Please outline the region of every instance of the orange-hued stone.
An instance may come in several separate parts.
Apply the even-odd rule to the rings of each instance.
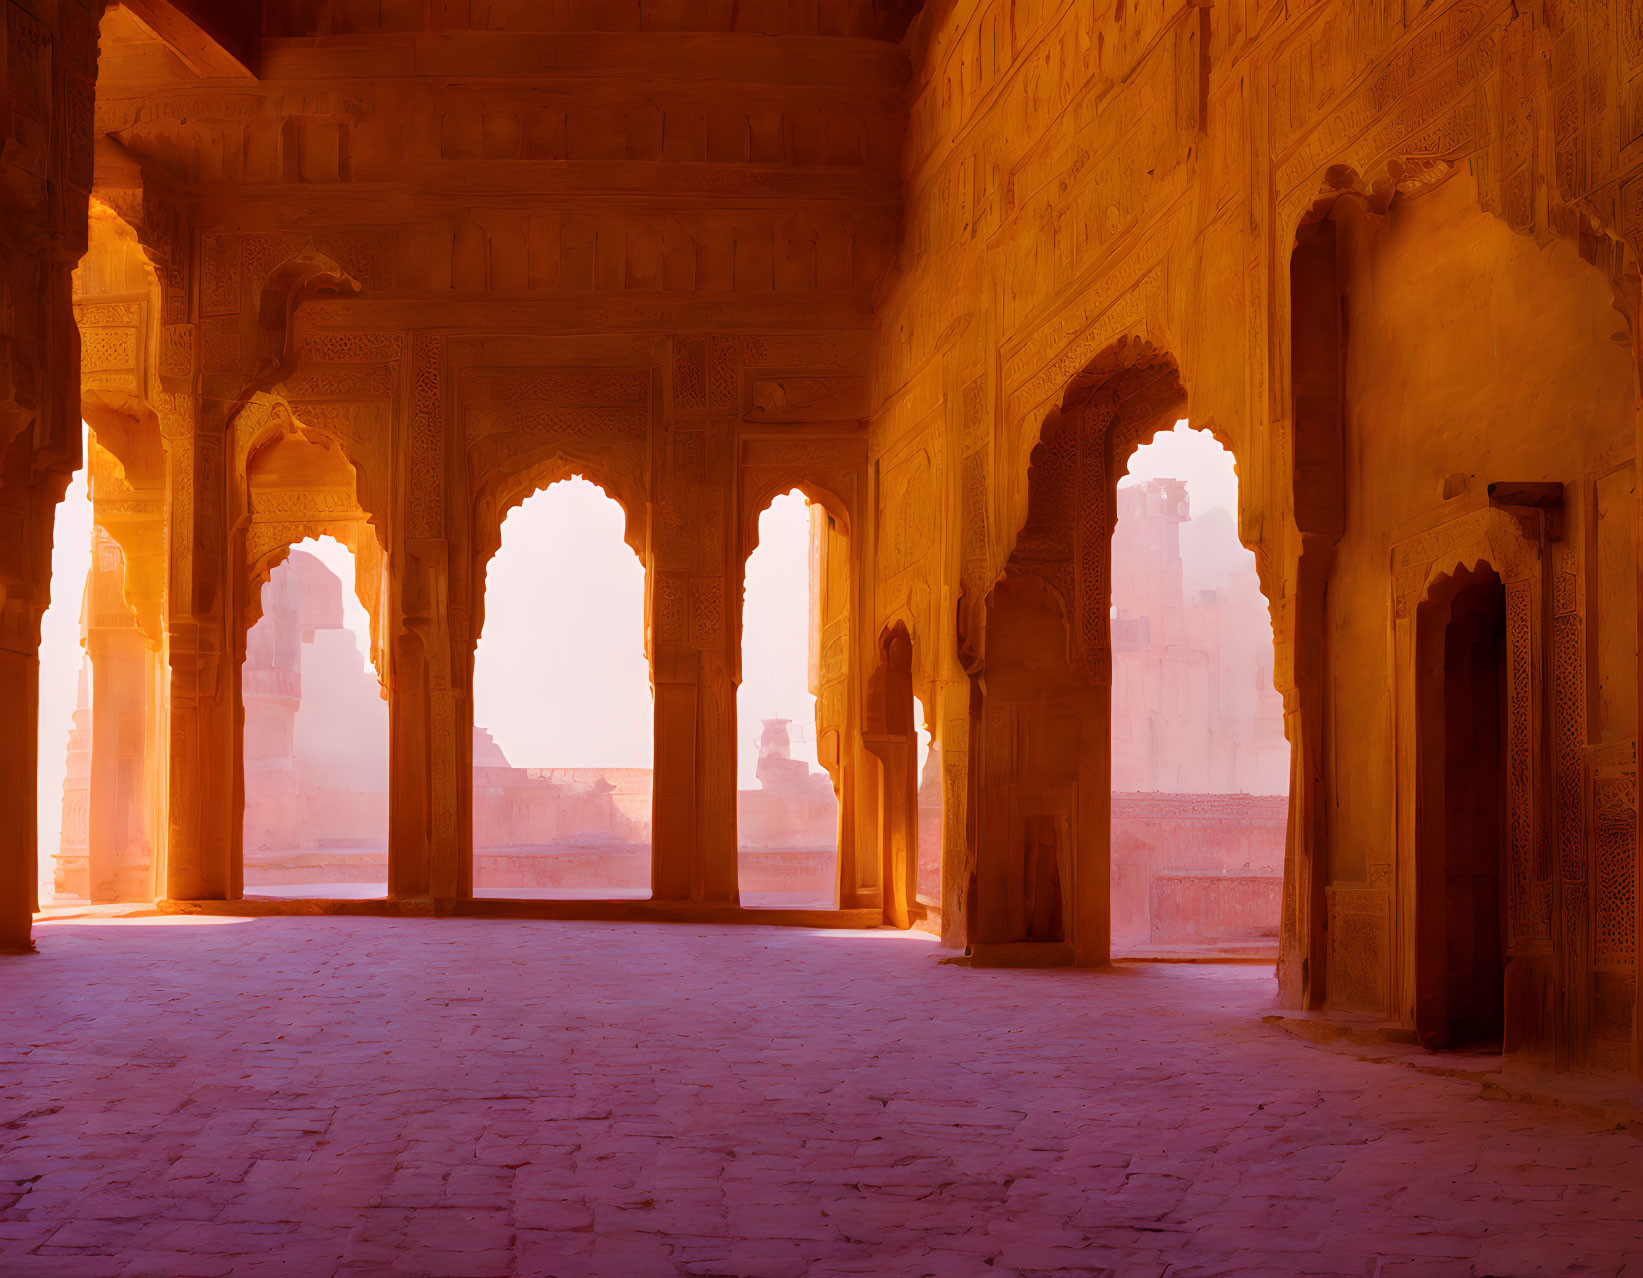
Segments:
[[[351,550],[371,636],[346,675],[386,698],[386,771],[310,778],[307,796],[371,794],[370,823],[341,799],[391,909],[447,912],[510,888],[507,850],[523,832],[597,830],[612,863],[591,879],[677,918],[726,917],[759,891],[815,893],[831,910],[934,933],[976,965],[1102,967],[1136,920],[1137,874],[1187,941],[1275,926],[1282,1005],[1382,1025],[1436,1047],[1486,1043],[1547,1069],[1636,1076],[1643,1067],[1638,810],[1638,336],[1643,203],[1635,4],[952,0],[612,0],[12,1],[0,23],[0,950],[32,945],[39,618],[83,583],[50,581],[52,514],[71,472],[88,465],[101,549],[85,619],[91,690],[73,745],[71,878],[87,896],[234,903],[279,842],[288,708],[255,637],[274,571],[303,539],[328,535]],[[647,776],[534,778],[490,753],[471,696],[487,569],[510,509],[571,474],[591,479],[624,508],[626,541],[642,562],[656,757]],[[1119,482],[1134,451],[1183,417],[1224,444],[1238,463],[1237,536],[1256,558],[1213,615],[1175,600],[1180,642],[1219,626],[1259,677],[1237,728],[1135,639],[1115,592]],[[744,569],[769,502],[797,488],[812,503],[809,673],[819,774],[785,775],[773,744],[764,786],[737,795]],[[1122,677],[1130,670],[1204,721],[1172,772],[1224,776],[1198,814],[1114,798],[1192,788],[1142,770]],[[1190,842],[1210,813],[1222,883],[1138,844]],[[1243,803],[1273,773],[1287,778],[1288,803]]]

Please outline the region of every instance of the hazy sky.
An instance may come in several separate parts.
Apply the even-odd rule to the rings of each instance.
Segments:
[[[807,500],[795,491],[775,499],[759,518],[759,541],[746,568],[743,622],[742,682],[738,696],[738,788],[755,788],[758,744],[764,718],[789,718],[794,757],[807,759],[815,772],[815,699],[808,689],[809,601],[809,509]]]
[[[1193,520],[1181,528],[1181,578],[1189,598],[1197,589],[1226,589],[1228,574],[1237,571],[1255,571],[1255,553],[1238,541],[1238,479],[1231,456],[1207,430],[1191,430],[1184,419],[1139,448],[1130,459],[1129,474],[1117,484],[1120,488],[1147,479],[1185,479]]]
[[[619,505],[591,482],[574,478],[536,494],[508,515],[486,582],[486,614],[475,665],[475,723],[488,728],[514,767],[652,766],[653,706],[643,645],[644,573],[636,554],[622,541],[623,515]],[[806,500],[795,494],[778,498],[760,519],[760,544],[748,564],[743,679],[739,700],[740,786],[753,786],[760,720],[767,717],[794,718],[798,749],[813,749],[814,700],[807,689],[808,516]]]
[[[1169,431],[1161,432],[1132,455],[1126,478],[1120,480],[1120,486],[1146,479],[1171,478],[1186,481],[1193,515],[1197,516],[1212,507],[1221,507],[1235,516],[1237,509],[1237,481],[1231,456],[1207,431],[1193,430],[1183,418]]]
[[[624,516],[621,507],[594,484],[577,477],[538,492],[508,514],[502,528],[501,547],[488,566],[483,627],[477,650],[474,679],[475,723],[488,729],[513,766],[542,768],[579,766],[650,767],[652,762],[653,711],[644,646],[644,571],[639,559],[623,540]]]

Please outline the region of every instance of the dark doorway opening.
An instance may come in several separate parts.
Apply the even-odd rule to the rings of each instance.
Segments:
[[[1498,576],[1487,567],[1453,577],[1419,609],[1421,786],[1417,918],[1419,935],[1416,1022],[1421,1040],[1427,1047],[1498,1049],[1503,1036],[1505,975],[1502,878],[1506,791],[1504,759],[1506,670],[1505,590]]]

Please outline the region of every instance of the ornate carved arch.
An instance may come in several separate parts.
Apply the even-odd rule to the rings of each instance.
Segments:
[[[104,444],[126,467],[129,462],[121,443],[138,426],[148,426],[158,440],[158,420],[153,406],[159,389],[161,329],[161,280],[154,261],[134,228],[111,205],[92,199],[88,249],[75,273],[75,317],[81,336],[81,416],[108,436]]]
[[[295,433],[316,444],[338,450],[353,472],[356,495],[369,520],[377,526],[380,539],[387,499],[386,461],[381,455],[387,437],[389,402],[301,400],[289,398],[278,389],[254,392],[232,416],[227,427],[231,443],[231,473],[241,485],[245,484],[253,454],[283,433]]]
[[[1104,680],[1110,665],[1107,639],[1110,584],[1110,542],[1116,516],[1115,487],[1135,449],[1175,422],[1186,409],[1187,396],[1173,356],[1140,339],[1123,338],[1096,356],[1066,387],[1057,410],[1044,421],[1038,438],[1027,447],[1021,520],[1010,555],[984,596],[985,600],[1002,577],[1030,575],[1040,578],[1063,610],[1069,621],[1069,661],[1088,680]],[[977,615],[961,612],[960,650],[974,663],[984,659],[985,602]],[[1212,430],[1230,452],[1232,441]]]
[[[648,570],[644,496],[632,477],[594,461],[555,451],[516,473],[500,468],[478,487],[473,503],[474,589],[471,642],[477,643],[484,621],[485,587],[488,565],[501,546],[502,527],[508,515],[534,494],[565,480],[580,477],[597,486],[624,511],[624,540]]]
[[[1395,154],[1372,161],[1347,156],[1324,169],[1321,182],[1310,188],[1298,188],[1279,202],[1277,243],[1285,247],[1276,266],[1274,351],[1279,355],[1274,385],[1277,398],[1278,450],[1291,461],[1296,450],[1291,359],[1295,338],[1291,298],[1292,271],[1297,248],[1306,229],[1326,220],[1342,200],[1356,200],[1372,215],[1386,216],[1398,205],[1428,194],[1465,171],[1464,159],[1458,155],[1446,158],[1409,152]],[[1643,275],[1636,249],[1587,198],[1568,204],[1550,193],[1546,220],[1513,215],[1478,190],[1479,207],[1512,229],[1544,246],[1561,237],[1576,241],[1581,258],[1604,273],[1609,281],[1616,310],[1625,321],[1635,349],[1640,339],[1640,309],[1643,305]]]
[[[262,587],[293,546],[310,537],[330,536],[350,549],[355,559],[355,592],[371,621],[371,658],[381,674],[385,655],[382,627],[382,587],[385,553],[381,526],[362,499],[360,471],[352,453],[335,431],[315,427],[296,415],[291,404],[272,394],[257,392],[229,423],[233,447],[231,475],[237,498],[236,528],[243,536],[242,571],[246,574],[240,619],[243,635],[260,619]],[[337,455],[347,482],[327,487],[264,489],[256,483],[258,458],[278,447],[282,439],[297,439]]]
[[[272,269],[258,292],[256,339],[257,368],[246,396],[270,388],[289,377],[297,361],[295,313],[302,302],[312,296],[363,293],[363,285],[336,262],[310,245]]]
[[[157,407],[167,334],[173,331],[162,326],[162,279],[159,266],[139,231],[113,203],[92,199],[87,250],[74,274],[75,319],[81,335],[81,416],[92,432],[85,459],[96,524],[119,546],[124,566],[121,590],[150,648],[157,652],[163,639],[161,614],[165,571],[165,451]]]
[[[832,517],[842,533],[847,536],[851,535],[852,519],[852,503],[841,494],[840,476],[823,476],[820,480],[799,474],[789,475],[779,472],[757,472],[751,479],[745,491],[747,500],[742,510],[741,559],[744,565],[758,545],[759,539],[758,527],[761,516],[778,497],[797,491],[811,504],[821,508]]]
[[[1396,217],[1399,208],[1451,181],[1476,175],[1476,206],[1547,253],[1558,242],[1575,247],[1581,259],[1602,273],[1637,358],[1640,281],[1636,256],[1588,198],[1568,203],[1555,182],[1543,183],[1539,194],[1512,186],[1533,168],[1495,185],[1490,167],[1470,163],[1476,152],[1505,145],[1488,131],[1452,148],[1421,151],[1403,143],[1389,155],[1346,150],[1336,162],[1279,198],[1278,243],[1285,247],[1276,267],[1274,455],[1293,522],[1288,547],[1289,601],[1278,612],[1277,682],[1285,697],[1291,739],[1296,748],[1290,858],[1300,890],[1286,893],[1281,982],[1291,1003],[1399,1007],[1403,978],[1345,987],[1353,971],[1388,972],[1402,942],[1382,886],[1325,885],[1332,808],[1324,777],[1327,710],[1332,695],[1326,683],[1328,632],[1323,609],[1337,542],[1345,529],[1347,443],[1344,389],[1338,379],[1347,337],[1339,322],[1346,283],[1338,274],[1330,218],[1343,201],[1355,201],[1368,217]],[[1344,937],[1356,935],[1366,945],[1392,947],[1369,964],[1352,955],[1343,969],[1331,957]],[[1398,614],[1410,613],[1429,583],[1412,582],[1394,568]],[[1494,565],[1510,545],[1496,543],[1470,551],[1470,563]],[[1576,760],[1579,751],[1571,746],[1558,755]],[[1560,787],[1578,794],[1578,777]]]

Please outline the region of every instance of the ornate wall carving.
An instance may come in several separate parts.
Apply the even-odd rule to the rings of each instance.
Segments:
[[[1327,891],[1329,918],[1329,962],[1331,972],[1340,974],[1330,985],[1330,1005],[1345,1010],[1384,1012],[1389,1005],[1389,972],[1391,964],[1389,913],[1386,891],[1378,888],[1331,885]]]

